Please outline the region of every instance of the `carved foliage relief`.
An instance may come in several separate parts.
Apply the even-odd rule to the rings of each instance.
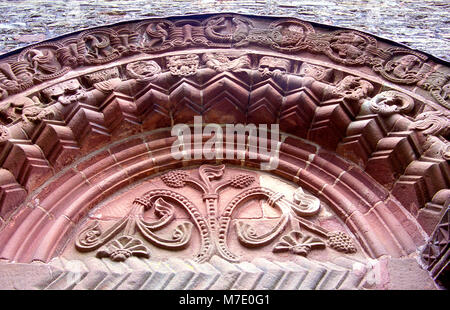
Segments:
[[[140,185],[133,189],[119,195],[94,209],[79,229],[74,242],[75,247],[66,249],[66,255],[80,255],[80,252],[93,253],[98,257],[107,257],[115,261],[123,261],[131,256],[164,258],[170,256],[189,256],[199,262],[208,261],[212,256],[217,255],[231,262],[250,260],[255,255],[292,259],[290,255],[313,256],[324,259],[339,255],[357,255],[359,246],[341,222],[317,197],[271,176],[252,171],[231,168],[224,165],[203,165],[198,168],[187,170],[173,170]]]

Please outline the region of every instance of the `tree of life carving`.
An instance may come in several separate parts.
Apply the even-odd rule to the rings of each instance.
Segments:
[[[75,245],[79,251],[87,252],[97,250],[97,257],[108,257],[116,261],[123,261],[131,256],[150,257],[150,251],[136,235],[137,231],[146,241],[157,247],[172,250],[183,249],[189,245],[194,224],[198,230],[201,238],[200,249],[195,258],[196,262],[207,262],[214,254],[232,262],[238,262],[240,258],[229,250],[227,243],[227,237],[234,212],[247,202],[257,199],[264,199],[270,207],[278,209],[281,214],[276,223],[269,231],[258,234],[253,226],[241,218],[234,220],[239,243],[246,247],[253,248],[272,244],[286,229],[290,223],[305,229],[325,239],[325,240],[294,230],[283,236],[273,247],[273,253],[288,251],[294,254],[306,256],[312,249],[328,247],[346,253],[355,253],[356,249],[351,238],[343,232],[331,232],[304,218],[316,215],[320,210],[320,200],[314,196],[306,193],[299,187],[294,193],[292,202],[283,196],[285,195],[260,186],[252,186],[255,181],[254,176],[244,173],[224,178],[225,165],[201,165],[198,170],[198,178],[183,170],[173,170],[161,176],[161,180],[170,188],[180,190],[187,185],[200,191],[205,208],[200,208],[182,194],[170,189],[158,189],[152,190],[135,199],[128,214],[108,229],[103,232],[98,222],[91,223],[79,233]],[[182,208],[189,214],[190,220],[177,225],[169,238],[160,237],[158,230],[169,225],[175,218],[175,208]],[[219,195],[228,186],[242,191],[233,197],[219,214]],[[153,209],[157,219],[151,222],[144,220],[144,212]]]

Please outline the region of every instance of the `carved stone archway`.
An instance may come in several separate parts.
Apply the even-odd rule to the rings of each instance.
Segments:
[[[357,31],[315,25],[296,19],[251,17],[231,14],[145,20],[92,29],[29,47],[0,59],[0,166],[0,258],[10,280],[0,279],[3,287],[28,288],[178,288],[207,289],[397,288],[406,285],[422,289],[435,287],[431,278],[437,279],[448,265],[449,143],[449,65],[443,61]],[[179,139],[170,130],[177,124],[193,124],[194,116],[202,116],[204,124],[278,124],[281,131],[280,140],[258,136],[257,141],[268,152],[253,152],[247,135],[229,134],[220,157],[208,158],[201,151],[211,136],[195,132],[189,140],[182,140],[181,147],[191,146],[180,160],[173,157],[173,143]],[[395,277],[405,265],[410,269],[408,285]],[[261,164],[277,160],[273,170],[261,172]],[[35,278],[26,280],[24,270],[34,270]]]

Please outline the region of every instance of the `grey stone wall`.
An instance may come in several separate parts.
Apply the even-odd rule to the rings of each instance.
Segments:
[[[286,0],[199,0],[195,1],[175,0],[135,0],[131,1],[117,0],[100,1],[96,0],[51,0],[8,1],[2,0],[0,4],[0,54],[34,43],[78,30],[129,20],[149,18],[157,16],[165,16],[206,13],[233,12],[245,14],[284,16],[294,16],[304,20],[360,30],[407,45],[411,48],[426,52],[442,59],[450,61],[450,2],[446,0],[363,0],[359,1],[341,0],[306,0],[302,1]]]

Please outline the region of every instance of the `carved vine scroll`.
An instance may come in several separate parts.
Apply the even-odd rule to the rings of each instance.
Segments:
[[[312,195],[305,193],[300,187],[294,193],[292,202],[282,194],[261,186],[252,186],[255,182],[255,177],[245,173],[240,173],[224,178],[225,165],[201,165],[198,170],[198,177],[183,170],[174,170],[162,175],[161,179],[169,189],[158,189],[152,190],[135,199],[128,214],[109,228],[103,231],[98,222],[91,223],[79,233],[75,246],[80,251],[87,252],[97,250],[97,257],[107,257],[120,262],[131,256],[150,257],[150,251],[136,235],[140,235],[144,240],[157,247],[172,250],[179,250],[188,247],[195,227],[200,234],[200,248],[195,258],[197,262],[205,262],[215,254],[231,262],[238,262],[240,258],[229,249],[227,240],[230,229],[235,228],[240,245],[245,247],[258,248],[274,243],[288,228],[291,222],[297,223],[301,229],[306,229],[319,237],[313,237],[293,229],[273,246],[273,253],[286,251],[306,256],[312,249],[328,247],[346,253],[353,253],[357,251],[350,237],[342,232],[330,232],[303,217],[312,218],[320,212],[320,201]],[[230,225],[238,210],[245,207],[252,200],[263,200],[271,208],[279,210],[281,214],[271,229],[259,234],[256,229],[244,219],[234,219],[235,225]],[[196,205],[192,200],[178,192],[185,186],[189,186],[202,193],[203,206]],[[228,187],[241,191],[231,199],[223,209],[218,208],[220,193]],[[189,220],[184,220],[179,224],[174,224],[176,208],[180,208],[189,214]],[[142,214],[152,209],[157,220],[147,221]],[[165,227],[172,230],[171,237],[164,237],[158,232]]]

